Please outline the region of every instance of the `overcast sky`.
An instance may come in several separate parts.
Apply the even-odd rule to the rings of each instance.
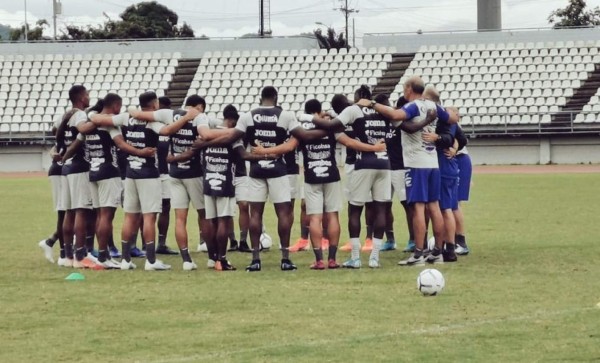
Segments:
[[[410,32],[414,31],[467,30],[476,29],[476,0],[422,0],[418,2],[411,0],[349,0],[350,7],[358,9],[359,13],[355,14],[357,38],[364,33],[387,32]],[[189,23],[197,35],[205,34],[211,37],[234,37],[249,33],[256,33],[258,29],[258,0],[158,0],[179,14],[180,20]],[[339,30],[343,29],[344,21],[341,13],[332,9],[341,5],[339,0],[271,0],[271,28],[274,35],[292,35],[311,31],[318,27],[315,22],[331,25]],[[115,19],[129,5],[140,1],[122,0],[62,0],[63,13],[58,20],[58,29],[70,23],[78,26],[99,24],[106,20],[102,12]],[[552,10],[566,5],[569,0],[502,0],[502,22],[504,28],[548,27],[547,17]],[[0,0],[0,23],[15,26],[23,24],[25,1],[27,5],[27,17],[30,24],[45,17],[52,25],[52,0]],[[588,6],[593,7],[600,5],[600,0],[587,0]],[[49,29],[48,36],[53,32]]]

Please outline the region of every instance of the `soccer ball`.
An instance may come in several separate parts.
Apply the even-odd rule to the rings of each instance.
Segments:
[[[270,236],[265,232],[264,232],[260,235],[260,239],[261,247],[264,249],[269,249],[271,248],[273,243],[272,240],[271,236]]]
[[[445,281],[444,277],[441,272],[435,269],[424,269],[419,275],[417,279],[417,287],[422,294],[426,296],[434,296],[442,291],[445,285]]]

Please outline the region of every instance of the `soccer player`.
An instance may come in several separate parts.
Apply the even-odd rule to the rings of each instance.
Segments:
[[[227,259],[226,254],[227,250],[228,228],[233,225],[233,219],[235,204],[234,178],[235,174],[235,155],[233,149],[242,143],[238,140],[235,144],[224,146],[210,146],[203,149],[202,156],[202,163],[205,173],[203,185],[204,197],[206,208],[206,218],[210,225],[206,232],[205,237],[208,244],[213,246],[217,253],[217,259],[214,270],[223,271],[237,270]],[[200,134],[204,134],[203,129],[209,128],[208,119],[204,119],[198,126]]]
[[[289,181],[287,177],[285,163],[279,156],[276,160],[251,161],[250,166],[249,198],[250,206],[250,233],[253,251],[253,260],[246,270],[252,272],[261,270],[262,266],[260,259],[260,235],[262,231],[262,222],[264,206],[268,197],[273,202],[278,219],[278,231],[282,250],[281,270],[286,271],[298,269],[289,258],[289,245],[291,226],[291,199]],[[294,115],[277,107],[277,90],[271,86],[267,86],[262,89],[260,106],[241,116],[235,129],[220,130],[224,137],[221,143],[226,144],[231,143],[242,137],[249,145],[254,146],[260,144],[266,147],[271,147],[283,144],[288,138],[288,133],[293,129],[292,135],[299,134],[304,130],[296,127],[298,123]],[[208,140],[217,137],[207,137],[200,135]]]
[[[51,185],[54,209],[57,213],[57,222],[55,232],[48,238],[40,241],[38,245],[43,251],[46,259],[50,262],[54,263],[53,253],[52,248],[58,239],[60,246],[60,256],[58,260],[58,265],[62,266],[66,263],[63,233],[63,225],[66,209],[64,203],[62,184],[67,184],[62,179],[67,177],[62,176],[62,158],[65,152],[64,142],[59,145],[58,138],[50,152],[52,160],[51,166],[48,171],[48,175]],[[52,134],[56,137],[58,128],[62,122],[66,122],[73,115],[76,110],[72,110],[63,115],[62,119],[57,119],[52,129]]]
[[[155,244],[156,230],[156,216],[161,210],[161,203],[160,184],[156,156],[142,157],[132,155],[128,156],[127,175],[125,182],[124,205],[125,217],[122,233],[122,249],[123,259],[121,263],[121,269],[126,270],[137,267],[131,262],[130,244],[139,226],[140,213],[144,221],[143,234],[146,247],[146,257],[145,270],[166,270],[172,268],[156,258],[156,248]],[[127,143],[137,149],[143,149],[149,147],[155,149],[158,143],[158,135],[170,135],[176,132],[197,115],[198,111],[190,111],[168,126],[158,122],[147,122],[131,117],[129,113],[125,113],[114,116],[104,115],[95,115],[91,117],[92,122],[100,126],[106,126],[121,127]],[[144,92],[139,97],[139,103],[143,111],[158,111],[158,98],[154,92]]]
[[[85,140],[85,144],[90,160],[90,170],[89,175],[93,206],[98,212],[96,227],[96,233],[98,241],[98,263],[106,269],[120,269],[120,265],[110,258],[108,248],[110,239],[113,233],[113,221],[116,210],[121,204],[122,184],[120,178],[120,172],[118,167],[116,150],[117,146],[121,149],[132,155],[140,157],[146,157],[154,155],[154,150],[150,148],[139,150],[126,143],[120,130],[113,127],[97,127],[93,122],[89,122],[85,125],[93,127],[85,133],[79,135]],[[122,106],[122,100],[120,96],[113,93],[108,93],[103,100],[103,108],[100,113],[104,115],[114,115],[119,113]],[[96,112],[90,112],[91,118]]]
[[[351,149],[361,152],[380,152],[385,151],[385,143],[381,142],[372,145],[349,138],[345,133],[327,134],[319,138],[307,137],[315,134],[316,125],[312,122],[313,118],[329,118],[327,114],[323,116],[321,103],[314,98],[305,102],[305,114],[297,128],[311,131],[298,133],[292,130],[296,135],[287,143],[278,147],[270,148],[255,147],[252,152],[275,153],[287,152],[291,148],[296,148],[299,143],[303,154],[305,183],[304,187],[306,208],[309,221],[310,236],[316,261],[310,269],[321,270],[327,268],[323,261],[322,243],[324,226],[323,221],[323,215],[327,217],[327,233],[329,238],[328,253],[328,268],[334,269],[339,267],[336,261],[337,246],[339,242],[340,230],[338,212],[341,206],[340,183],[340,177],[335,158],[336,143],[339,142]]]
[[[65,206],[67,210],[63,224],[63,232],[66,260],[64,265],[76,268],[83,268],[102,269],[99,265],[94,262],[92,258],[87,257],[87,252],[85,244],[87,232],[87,222],[88,214],[92,208],[92,202],[89,184],[89,165],[85,155],[85,148],[78,146],[72,157],[65,158],[63,155],[63,162],[62,175],[66,176],[62,191],[65,198]],[[86,131],[88,117],[84,111],[89,105],[89,93],[83,85],[73,85],[69,91],[69,98],[75,111],[70,118],[63,120],[57,131],[57,137],[67,148],[76,142],[78,133]],[[75,237],[75,251],[73,251],[73,241]]]
[[[216,177],[228,183],[227,175],[222,175],[225,158],[231,158],[231,163],[235,164],[235,168],[240,165],[242,173],[238,174],[235,170],[233,186],[236,199],[247,205],[248,191],[245,162],[250,161],[273,160],[278,158],[274,155],[259,155],[248,153],[240,140],[230,144],[227,140],[231,136],[212,129],[221,127],[211,125],[205,120],[199,126],[200,137],[194,144],[194,148],[198,150],[206,148],[210,154],[216,153],[221,156],[212,156],[204,161],[205,165],[211,165],[211,169],[216,170],[211,177]],[[209,235],[220,247],[221,262],[216,264],[216,269],[227,270],[231,267],[224,254],[226,250],[227,233],[231,234],[233,230],[233,219],[225,215],[221,217],[213,217],[213,223],[209,223]],[[231,202],[223,198],[223,194],[229,194],[229,185],[225,183],[221,190],[211,185],[218,183],[213,180],[210,187],[205,186],[205,201],[217,204],[216,212],[210,215],[219,214],[218,210],[228,209],[220,205]],[[228,129],[235,128],[239,115],[236,108],[228,104],[223,111],[224,118],[223,126]],[[248,224],[242,224],[249,222],[249,211],[239,203],[241,214],[246,214],[245,222],[240,216],[240,225],[241,235],[244,243],[240,244],[241,251],[246,252],[247,244],[246,240]],[[236,185],[235,178],[241,178]],[[222,149],[229,151],[226,156]],[[224,223],[221,223],[220,218],[224,218]],[[220,167],[217,163],[222,163]]]
[[[466,146],[461,150],[459,150],[456,156],[459,170],[458,199],[459,202],[458,209],[454,211],[454,214],[456,222],[456,234],[455,238],[457,246],[456,247],[456,255],[467,255],[470,251],[466,241],[465,225],[462,204],[469,200],[472,172],[472,162]]]
[[[372,198],[375,213],[373,227],[374,231],[373,246],[369,259],[369,267],[374,268],[380,267],[379,254],[385,229],[385,219],[386,205],[391,199],[391,186],[389,160],[385,151],[375,152],[367,152],[357,151],[355,169],[348,181],[349,185],[349,217],[348,228],[352,245],[351,258],[341,266],[348,268],[361,268],[360,251],[360,218],[365,203]],[[380,114],[367,107],[361,107],[354,105],[346,108],[332,121],[314,117],[313,122],[318,128],[340,132],[344,131],[347,125],[352,125],[355,137],[363,143],[374,145],[379,142],[385,142],[390,126],[388,120]],[[355,91],[355,101],[362,99],[371,99],[372,95],[368,86],[364,85]]]
[[[199,230],[204,231],[206,222],[204,214],[204,201],[202,187],[202,170],[199,156],[194,153],[192,146],[198,135],[198,117],[189,120],[178,128],[172,127],[169,133],[170,153],[166,160],[169,164],[169,186],[171,194],[171,201],[176,217],[176,226],[175,233],[183,263],[183,271],[189,271],[197,269],[197,265],[193,262],[189,253],[188,238],[186,227],[190,201],[198,213],[198,222]],[[130,113],[137,119],[147,121],[157,121],[166,125],[172,125],[189,113],[203,113],[206,106],[204,99],[197,95],[193,95],[187,98],[184,109],[176,110],[164,109],[153,112],[136,111]],[[212,268],[212,253],[209,262]]]
[[[248,188],[248,178],[247,174],[246,161],[242,156],[246,153],[246,149],[242,143],[236,143],[234,149],[237,156],[235,159],[236,167],[235,165],[234,185],[236,202],[239,210],[239,217],[238,221],[239,225],[240,235],[239,246],[235,239],[235,233],[233,223],[230,227],[230,230],[233,235],[233,239],[230,238],[230,246],[229,251],[252,252],[248,244],[247,239],[249,228],[249,219]],[[236,108],[232,105],[227,105],[223,110],[223,123],[226,128],[234,128],[239,120],[239,114]]]
[[[457,150],[462,149],[466,143],[466,139],[463,134],[458,132],[456,123],[449,123],[449,119],[439,118],[435,132],[423,134],[423,139],[428,142],[435,142],[436,146],[441,179],[440,207],[444,220],[445,235],[444,240],[445,247],[443,253],[444,262],[454,262],[458,260],[455,251],[455,240],[456,224],[453,211],[458,209],[458,181],[459,173],[458,166],[455,156]],[[438,91],[432,86],[427,86],[423,95],[427,99],[436,103],[439,113],[443,112]]]
[[[391,138],[386,139],[388,155],[390,159],[392,188],[392,194],[398,198],[405,212],[405,217],[409,234],[409,238],[406,246],[403,252],[413,252],[415,247],[413,230],[412,225],[412,210],[406,200],[405,178],[407,171],[405,167],[402,152],[401,129],[392,127],[392,133]],[[387,231],[393,231],[393,215],[390,207],[387,224]],[[382,250],[390,250],[395,249],[395,242],[390,242],[389,236]],[[397,101],[396,106],[397,110],[409,102],[402,96]]]
[[[410,102],[398,110],[366,99],[357,102],[362,106],[371,106],[374,110],[395,121],[407,121],[400,123],[403,127],[401,132],[404,163],[409,169],[405,181],[408,202],[413,205],[414,210],[413,219],[413,226],[416,246],[415,251],[407,260],[400,261],[399,265],[422,265],[426,262],[423,253],[426,229],[425,220],[425,209],[427,208],[430,214],[436,242],[436,246],[432,252],[427,258],[430,263],[443,263],[442,249],[444,229],[443,220],[439,206],[440,190],[440,176],[437,155],[435,151],[435,144],[423,140],[423,132],[434,132],[435,126],[432,122],[437,118],[449,118],[448,114],[442,109],[442,114],[438,114],[436,106],[433,102],[423,99],[424,85],[419,76],[413,76],[404,83],[404,97]]]
[[[167,157],[169,150],[169,137],[167,136],[159,135],[159,139],[157,149],[157,153],[158,167],[160,175],[162,202],[162,208],[157,221],[158,233],[158,245],[156,249],[156,254],[169,255],[178,255],[177,251],[171,249],[166,242],[170,220],[171,200],[171,192],[169,182],[169,170],[167,161]],[[172,103],[168,97],[164,96],[159,98],[159,109],[171,109]]]

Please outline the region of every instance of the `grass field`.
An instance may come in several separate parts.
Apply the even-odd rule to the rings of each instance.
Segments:
[[[477,175],[470,203],[466,210],[472,255],[440,267],[446,278],[446,288],[440,296],[425,298],[416,290],[416,278],[420,268],[401,268],[395,264],[404,255],[398,251],[383,253],[383,269],[352,271],[309,271],[312,253],[304,252],[291,256],[301,269],[287,274],[278,270],[278,251],[263,254],[263,272],[252,275],[244,272],[220,273],[204,269],[184,274],[179,257],[167,258],[175,270],[163,273],[107,271],[84,271],[86,281],[72,282],[63,280],[69,272],[47,263],[35,243],[50,234],[55,218],[50,209],[50,188],[45,178],[0,179],[0,241],[3,251],[0,273],[0,362],[52,362],[56,361],[105,362],[175,362],[218,361],[258,362],[303,361],[357,362],[378,361],[445,361],[471,362],[600,361],[600,293],[600,226],[597,209],[600,174],[554,175]],[[236,252],[229,257],[242,271],[250,256]],[[406,233],[400,218],[396,220],[396,237],[403,245]],[[270,208],[266,226],[274,236],[273,214]],[[203,268],[206,258],[194,253],[193,257]],[[119,236],[121,219],[117,218],[114,235]],[[191,232],[193,241],[197,241],[197,232]],[[176,246],[171,234],[169,244]],[[293,237],[299,236],[295,225]]]

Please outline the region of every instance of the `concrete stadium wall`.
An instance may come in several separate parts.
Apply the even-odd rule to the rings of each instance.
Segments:
[[[199,58],[207,51],[261,50],[304,49],[319,49],[318,42],[314,37],[299,37],[273,38],[249,38],[204,40],[198,39],[180,40],[144,41],[132,41],[72,42],[45,42],[23,43],[0,43],[0,55],[31,54],[65,54],[128,53],[161,52],[180,52],[183,58]]]
[[[474,164],[479,165],[538,164],[577,164],[600,163],[600,137],[583,137],[579,136],[559,137],[519,137],[502,139],[476,138],[469,140],[468,149]]]
[[[512,164],[525,165],[554,163],[555,164],[600,164],[600,137],[585,137],[574,136],[557,138],[547,137],[518,137],[501,139],[475,138],[469,140],[469,152],[475,165],[508,165]],[[2,146],[0,150],[0,172],[15,172],[46,171],[50,165],[49,148],[40,146]],[[337,162],[345,160],[345,150],[338,149]]]
[[[421,46],[426,45],[474,44],[489,43],[549,42],[589,40],[596,41],[600,39],[600,28],[583,28],[581,29],[566,29],[514,30],[477,32],[435,33],[412,34],[408,33],[386,34],[365,34],[363,38],[363,46],[367,48],[370,47],[386,47],[395,46],[400,53],[413,53],[418,51]]]
[[[45,171],[49,168],[51,161],[49,154],[50,149],[42,146],[4,146],[0,148],[0,172],[20,172]]]

